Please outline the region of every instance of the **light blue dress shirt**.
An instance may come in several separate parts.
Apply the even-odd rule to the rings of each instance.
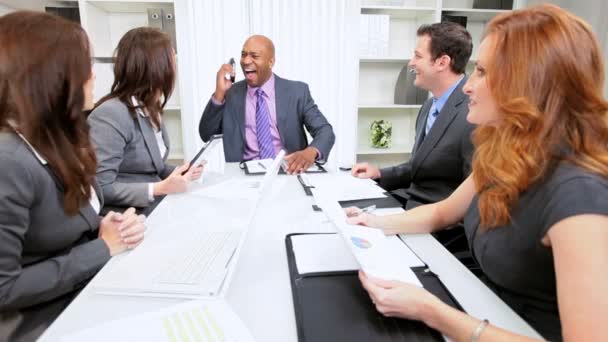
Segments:
[[[445,93],[438,98],[433,97],[433,102],[428,114],[425,133],[427,136],[431,128],[448,99],[459,84],[463,80],[464,76],[462,76],[459,80],[452,85]]]

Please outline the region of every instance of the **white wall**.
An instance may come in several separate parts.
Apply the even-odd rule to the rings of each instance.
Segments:
[[[15,10],[14,8],[1,3],[0,4],[0,16],[7,14]]]

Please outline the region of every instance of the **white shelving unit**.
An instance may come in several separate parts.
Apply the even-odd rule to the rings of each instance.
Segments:
[[[394,103],[394,94],[398,76],[403,66],[407,64],[413,53],[417,40],[416,31],[420,25],[440,22],[442,14],[467,17],[467,30],[472,34],[474,47],[472,57],[467,67],[468,73],[473,70],[474,61],[477,57],[477,49],[485,26],[494,16],[508,11],[500,9],[473,9],[473,0],[362,0],[360,14],[365,15],[389,15],[388,51],[386,55],[377,56],[366,54],[359,57],[359,72],[357,134],[358,145],[357,150],[357,162],[366,161],[381,166],[395,165],[408,159],[414,143],[415,133],[415,120],[421,105],[412,104],[406,105]],[[386,119],[392,123],[392,145],[388,148],[372,148],[370,140],[370,127],[372,120]],[[514,0],[513,8],[518,8],[525,4],[523,0]]]
[[[113,65],[111,61],[119,41],[126,32],[137,27],[148,26],[148,15],[147,10],[152,8],[173,10],[173,0],[158,0],[154,1],[134,0],[111,1],[105,0],[79,0],[78,3],[80,11],[81,23],[88,35],[93,49],[93,54],[96,61],[93,68],[96,75],[94,96],[95,102],[109,92],[114,79],[113,74]],[[171,140],[170,160],[180,162],[184,160],[181,116],[179,83],[177,78],[173,94],[167,103],[163,117]]]

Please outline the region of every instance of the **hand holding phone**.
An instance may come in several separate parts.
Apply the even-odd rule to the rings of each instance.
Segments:
[[[228,63],[221,66],[217,73],[216,80],[216,88],[213,97],[217,102],[223,102],[226,93],[230,88],[235,81],[235,63],[234,58],[230,58]]]
[[[232,66],[232,72],[226,72],[224,76],[226,80],[230,80],[233,84],[235,81],[235,70],[234,72],[235,66],[235,62],[234,58],[230,58],[228,64]]]

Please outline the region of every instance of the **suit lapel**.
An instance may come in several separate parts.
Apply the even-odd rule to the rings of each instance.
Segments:
[[[245,80],[240,83],[236,83],[234,86],[233,95],[236,100],[235,103],[235,107],[233,113],[233,117],[235,124],[239,129],[239,134],[234,141],[240,144],[240,150],[242,156],[244,154],[245,146],[244,142],[245,140],[245,129],[246,95],[247,86]],[[227,141],[225,137],[223,142]]]
[[[89,228],[93,231],[99,228],[99,216],[95,211],[92,206],[87,203],[87,204],[81,207],[79,211],[80,215],[82,216],[89,226]],[[100,200],[100,208],[103,208],[103,203],[100,194],[96,188],[95,192],[96,191]]]
[[[99,216],[90,204],[87,203],[79,208],[79,214],[85,221],[88,225],[91,231],[93,231],[99,228]],[[46,165],[42,165],[49,174],[53,180],[58,190],[63,194],[65,193],[65,189],[62,183],[59,178],[47,163]],[[98,186],[97,182],[93,182],[93,186],[98,197],[100,204],[100,208],[103,208],[103,197],[101,188]]]
[[[162,159],[165,160],[165,158],[168,154],[170,150],[170,141],[168,132],[164,123],[164,120],[161,124],[161,128],[162,136],[164,143],[166,147],[166,151],[164,156],[162,156]]]
[[[425,131],[426,123],[429,113],[430,108],[432,105],[432,99],[430,99],[425,102],[420,111],[421,114],[416,126],[416,139],[415,144],[413,150],[416,154],[419,148],[421,144],[425,137]]]
[[[102,190],[97,181],[94,181],[93,183],[93,187],[97,195],[98,199],[100,203],[100,208],[103,208],[104,202],[104,200]]]
[[[60,193],[65,194],[65,189],[63,183],[57,175],[51,168],[46,161],[42,160],[37,151],[29,143],[23,136],[16,132],[20,137],[26,144],[28,148],[41,165],[47,172],[50,176],[54,183]],[[87,203],[79,208],[79,213],[87,223],[91,231],[93,231],[99,228],[99,216],[92,207],[91,205]],[[100,204],[100,208],[104,207],[103,206],[103,197],[101,188],[98,186],[97,182],[93,182],[93,186],[97,194]],[[63,198],[59,199],[63,201]]]
[[[287,89],[285,89],[285,83],[283,79],[275,75],[275,98],[276,112],[277,126],[281,141],[282,145],[285,146],[284,136],[283,132],[287,132],[286,122],[287,118],[287,105],[289,100],[288,95]]]
[[[148,152],[157,171],[159,174],[163,169],[163,163],[158,146],[151,123],[146,117],[143,117],[137,113],[136,114],[137,122],[145,142]]]
[[[424,137],[415,153],[415,157],[412,163],[412,177],[415,175],[419,167],[429,155],[432,150],[437,144],[446,132],[448,128],[455,118],[458,112],[458,107],[462,105],[467,99],[466,95],[462,92],[462,88],[465,83],[467,78],[463,78],[450,96],[440,112],[438,117],[426,137]],[[429,114],[427,109],[424,122],[421,123],[422,130],[423,134],[426,124],[426,118]]]

